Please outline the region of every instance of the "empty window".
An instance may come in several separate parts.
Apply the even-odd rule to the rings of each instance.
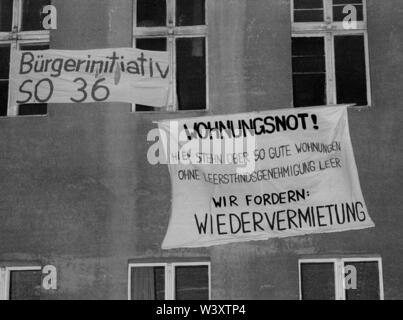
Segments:
[[[133,264],[129,265],[129,300],[208,300],[210,295],[209,263],[165,263],[163,264]]]
[[[15,101],[14,97],[10,96],[9,80],[10,78],[10,61],[13,61],[13,57],[17,50],[44,50],[49,48],[49,31],[43,30],[42,23],[44,16],[42,12],[43,7],[50,4],[51,0],[1,0],[0,5],[0,116],[35,115],[42,115],[47,113],[47,106],[43,104],[41,105],[26,105],[18,106]]]
[[[41,294],[41,290],[42,274],[41,267],[8,267],[0,269],[0,300],[40,300]]]
[[[371,104],[368,58],[367,33],[365,6],[365,0],[292,0],[292,55],[293,77],[293,95],[295,107],[301,107],[330,104],[354,104],[358,106],[365,106]]]
[[[205,110],[207,106],[207,37],[206,14],[206,0],[134,0],[135,5],[134,38],[134,46],[139,49],[148,50],[165,51],[169,52],[172,75],[169,100],[165,109],[172,111],[183,110]],[[149,106],[135,105],[135,111],[155,111],[160,109]]]
[[[300,298],[303,300],[383,300],[382,264],[380,258],[362,258],[350,259],[301,260],[299,264],[300,272]]]

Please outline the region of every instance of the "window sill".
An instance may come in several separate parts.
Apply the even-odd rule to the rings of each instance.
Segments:
[[[295,109],[313,108],[330,107],[345,107],[345,106],[350,110],[355,110],[362,111],[367,110],[373,107],[373,105],[371,104],[362,106],[358,106],[353,104],[331,104],[327,105],[318,105],[314,106],[298,107],[292,107]]]
[[[47,118],[50,116],[47,114],[45,115],[27,115],[11,116],[2,116],[1,115],[0,120],[5,119],[12,119],[29,118]]]
[[[352,105],[354,106],[348,106],[348,108],[349,110],[364,111],[371,109],[373,107],[372,105],[358,106]]]
[[[166,110],[148,111],[132,111],[129,113],[136,115],[140,115],[144,114],[146,115],[150,115],[157,114],[155,115],[165,114],[169,115],[174,114],[183,114],[202,113],[206,113],[210,110],[206,109],[202,109],[204,110],[178,110],[174,111]]]

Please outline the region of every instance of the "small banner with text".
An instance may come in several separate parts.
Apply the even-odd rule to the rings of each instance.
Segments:
[[[119,102],[133,103],[156,107],[165,107],[168,101],[170,77],[168,52],[147,51],[131,48],[121,48],[119,49],[102,49],[73,51],[65,50],[17,51],[11,66],[11,95],[13,104],[64,103]]]

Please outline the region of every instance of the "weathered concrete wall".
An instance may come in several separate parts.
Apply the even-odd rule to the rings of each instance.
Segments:
[[[170,184],[167,166],[149,166],[146,156],[151,143],[146,141],[147,132],[154,127],[152,121],[171,117],[216,114],[290,107],[292,96],[291,68],[290,11],[289,0],[211,0],[208,11],[209,27],[209,60],[210,112],[163,113],[131,113],[129,104],[50,105],[49,117],[0,118],[0,220],[0,261],[55,264],[59,272],[59,291],[45,295],[50,299],[127,299],[127,265],[129,259],[147,257],[210,257],[212,265],[212,297],[216,299],[298,299],[298,258],[306,256],[352,254],[380,254],[383,259],[385,294],[386,299],[403,298],[403,220],[400,209],[403,205],[401,159],[403,155],[402,141],[403,91],[399,90],[403,83],[403,26],[401,20],[403,4],[400,0],[370,1],[368,9],[373,107],[367,110],[350,112],[351,133],[364,194],[370,213],[376,224],[375,229],[215,247],[210,249],[161,251],[160,247],[168,222],[170,211]],[[130,0],[54,0],[59,12],[59,27],[52,35],[52,48],[78,49],[131,46],[132,6]]]

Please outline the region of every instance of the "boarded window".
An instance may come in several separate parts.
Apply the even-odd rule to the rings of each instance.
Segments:
[[[294,22],[320,22],[324,20],[324,15],[323,0],[294,0]]]

